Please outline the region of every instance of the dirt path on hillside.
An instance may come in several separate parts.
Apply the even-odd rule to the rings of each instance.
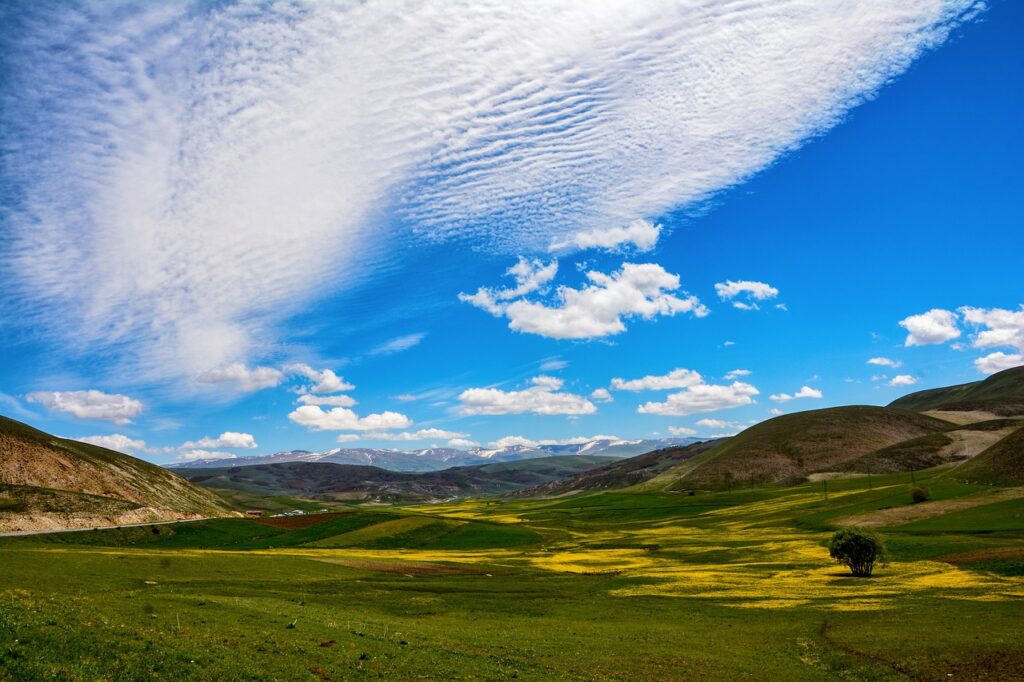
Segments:
[[[1017,487],[998,490],[994,492],[962,498],[921,503],[859,514],[843,518],[837,522],[841,525],[864,526],[872,527],[900,525],[939,515],[1017,498],[1024,497],[1024,487]]]

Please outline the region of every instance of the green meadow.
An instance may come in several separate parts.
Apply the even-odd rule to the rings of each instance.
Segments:
[[[0,680],[118,680],[560,679],[634,680],[639,679],[1012,679],[1024,676],[1024,500],[1019,489],[965,484],[919,473],[914,480],[929,487],[933,499],[912,505],[907,475],[832,480],[799,486],[688,494],[610,492],[543,501],[482,500],[418,507],[352,507],[295,520],[223,519],[181,524],[0,539]],[[831,531],[851,520],[875,526],[890,549],[891,561],[865,580],[830,561],[826,547]]]

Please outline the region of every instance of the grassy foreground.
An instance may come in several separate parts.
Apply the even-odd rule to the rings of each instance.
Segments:
[[[0,547],[0,679],[223,679],[639,679],[1007,679],[1024,678],[1024,499],[1018,492],[917,476],[933,490],[932,507],[910,506],[905,476],[830,482],[827,501],[823,484],[693,495],[609,493],[551,501],[478,502],[409,508],[366,509],[278,522],[230,519],[181,525],[2,539]],[[855,579],[829,560],[825,547],[831,528],[849,518],[891,524],[880,529],[894,557],[870,579]]]

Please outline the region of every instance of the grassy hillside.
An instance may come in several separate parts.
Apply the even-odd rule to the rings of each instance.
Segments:
[[[1013,432],[955,469],[951,475],[959,480],[988,483],[1021,485],[1024,481],[1024,427]]]
[[[549,497],[578,492],[624,488],[645,482],[679,463],[684,462],[714,447],[719,441],[707,441],[686,446],[666,448],[623,460],[618,460],[569,477],[562,480],[554,481],[520,491],[514,495],[528,497]]]
[[[391,471],[371,466],[310,462],[293,462],[253,466],[178,470],[192,482],[214,489],[270,496],[294,496],[324,500],[420,501],[500,494],[563,479],[616,460],[608,457],[571,455],[452,468],[440,471],[420,473]]]
[[[1024,366],[1005,370],[992,375],[981,381],[916,392],[893,401],[888,407],[922,412],[932,410],[959,411],[981,411],[1003,416],[1024,415]]]
[[[796,483],[803,480],[810,472],[835,470],[865,454],[910,439],[942,432],[953,426],[947,422],[910,411],[868,406],[851,406],[808,411],[780,416],[755,425],[706,452],[668,470],[651,480],[647,486],[669,489],[721,489],[739,486]]]
[[[912,505],[905,474],[835,481],[825,496],[822,484],[679,494],[599,492],[545,500],[506,499],[278,519],[223,519],[166,526],[0,539],[0,679],[345,680],[349,679],[610,680],[1011,680],[1024,678],[1024,640],[1020,635],[1024,581],[1024,495],[1024,490],[960,483],[931,472],[917,478],[932,489],[932,501]],[[892,557],[871,579],[856,579],[829,558],[827,544],[834,528],[859,515],[874,523]]]
[[[56,437],[5,417],[0,417],[0,512],[0,530],[29,530],[37,528],[75,527],[124,522],[143,522],[230,514],[229,506],[215,494],[191,483],[166,469],[105,448]]]

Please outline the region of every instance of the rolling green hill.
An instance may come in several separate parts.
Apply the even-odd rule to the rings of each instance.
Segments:
[[[916,392],[893,401],[888,407],[922,412],[932,410],[955,411],[981,411],[1003,416],[1024,415],[1024,365],[996,373],[981,381]]]
[[[953,471],[952,476],[959,480],[987,483],[1018,485],[1024,482],[1024,427],[1008,435],[976,456],[965,462]]]
[[[325,500],[420,501],[500,494],[560,480],[616,460],[610,457],[571,455],[458,467],[432,472],[396,472],[372,466],[311,462],[292,462],[252,466],[179,470],[192,482],[217,490],[241,492],[266,496],[292,496]]]
[[[809,411],[779,416],[756,425],[701,454],[663,472],[649,481],[644,487],[671,489],[718,489],[739,486],[796,483],[815,471],[834,471],[865,454],[911,439],[940,433],[954,427],[948,422],[905,410],[868,406],[850,406]]]
[[[105,448],[53,436],[17,421],[0,416],[0,531],[82,527],[228,515],[232,513],[228,505],[215,494],[163,468]]]
[[[720,441],[706,441],[686,446],[665,448],[623,460],[617,460],[561,480],[554,481],[520,491],[513,495],[527,497],[550,497],[579,492],[623,488],[639,484],[649,480],[664,471],[680,463],[688,460],[716,446]]]

